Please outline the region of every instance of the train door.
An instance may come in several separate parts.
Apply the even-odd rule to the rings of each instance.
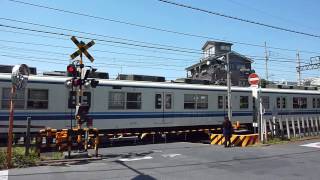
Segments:
[[[169,113],[172,111],[173,107],[173,93],[167,92],[159,92],[155,94],[155,108],[156,112],[159,112],[160,118],[162,123],[165,124],[171,123],[172,122],[171,118],[172,119]]]

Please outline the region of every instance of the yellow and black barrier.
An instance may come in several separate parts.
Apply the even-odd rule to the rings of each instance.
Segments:
[[[41,130],[40,131],[37,138],[37,148],[39,156],[41,152],[54,151],[58,150],[59,151],[67,151],[65,150],[71,151],[71,149],[81,149],[88,150],[86,149],[91,148],[96,151],[96,155],[98,154],[99,138],[99,133],[98,129],[94,128],[74,129],[64,129],[60,130],[48,128]]]
[[[230,140],[231,140],[232,144],[235,146],[245,147],[251,145],[255,144],[259,142],[258,135],[259,134],[253,134],[241,135],[237,135],[233,134]],[[225,140],[223,134],[210,134],[210,140],[211,144],[220,145],[224,144]]]

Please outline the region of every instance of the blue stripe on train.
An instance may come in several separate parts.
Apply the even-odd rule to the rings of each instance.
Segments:
[[[128,113],[114,112],[112,113],[101,114],[97,113],[89,114],[92,118],[97,119],[125,119],[146,118],[173,118],[194,117],[222,117],[226,115],[226,113],[224,112],[206,112],[184,113],[170,113],[172,112],[165,113],[161,113],[157,112],[153,113],[148,113],[134,112]],[[31,117],[33,121],[34,120],[64,120],[69,119],[71,118],[70,114],[63,114],[59,113],[55,114],[54,113],[46,114],[20,113],[19,114],[15,114],[15,120],[25,120],[27,116],[28,117]],[[235,112],[234,111],[233,116],[252,116],[252,112]],[[0,116],[0,120],[4,121],[8,120],[8,115],[2,114]]]
[[[97,119],[124,119],[147,118],[174,118],[195,117],[193,118],[200,117],[221,117],[226,116],[226,112],[164,112],[166,113],[158,112],[103,112],[97,113],[89,114],[92,118]],[[68,113],[34,113],[20,112],[15,114],[15,120],[24,120],[28,117],[30,117],[34,120],[63,120],[70,119],[71,115]],[[299,111],[295,112],[279,112],[278,115],[298,115],[305,114],[303,115],[310,114],[319,114],[320,112],[316,111]],[[252,112],[247,111],[245,112],[233,112],[233,116],[252,116]],[[8,121],[8,113],[0,113],[0,121]],[[272,115],[272,112],[266,112],[265,115]]]

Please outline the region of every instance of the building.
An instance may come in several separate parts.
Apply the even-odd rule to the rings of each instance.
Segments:
[[[232,43],[212,41],[207,41],[202,48],[203,52],[203,56],[200,60],[200,62],[186,68],[187,72],[187,78],[198,80],[205,80],[210,82],[210,84],[226,85],[226,79],[227,75],[225,67],[223,64],[225,61],[220,58],[228,52],[230,52],[229,55],[231,75],[231,82],[233,86],[249,86],[248,81],[248,76],[251,69],[251,64],[253,61],[249,58],[236,52],[231,50]]]

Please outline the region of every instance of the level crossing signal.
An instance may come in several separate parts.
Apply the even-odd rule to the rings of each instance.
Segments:
[[[86,44],[82,41],[79,42],[74,35],[73,37],[72,35],[71,39],[78,48],[78,50],[74,52],[74,53],[70,55],[71,59],[74,59],[83,53],[92,63],[94,60],[94,59],[89,53],[87,50],[95,44],[95,42],[93,40]]]

